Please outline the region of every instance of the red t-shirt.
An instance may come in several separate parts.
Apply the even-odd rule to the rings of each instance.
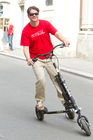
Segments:
[[[47,21],[43,20],[39,20],[39,25],[36,27],[32,27],[29,22],[24,28],[22,32],[21,39],[21,45],[24,46],[29,46],[30,57],[32,58],[36,56],[37,55],[46,53],[50,52],[53,47],[50,37],[49,33],[50,35],[50,32],[53,36],[56,33],[57,29],[51,25],[51,23]],[[45,57],[40,57],[40,59],[45,59]]]
[[[14,26],[12,25],[10,25],[8,31],[8,35],[12,35],[13,34],[13,30]]]

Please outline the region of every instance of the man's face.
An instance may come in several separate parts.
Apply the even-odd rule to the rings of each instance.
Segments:
[[[28,16],[28,18],[31,20],[29,21],[37,22],[39,17],[39,14],[36,10],[32,9],[31,11],[30,9],[30,12]]]

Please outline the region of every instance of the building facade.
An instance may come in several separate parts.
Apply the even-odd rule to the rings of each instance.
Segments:
[[[40,8],[40,18],[43,19],[49,20],[65,37],[69,40],[71,44],[69,48],[65,48],[60,50],[61,51],[57,51],[57,53],[59,56],[68,57],[82,57],[88,60],[93,61],[93,46],[92,48],[93,40],[93,0],[47,0],[0,0],[0,29],[2,29],[5,33],[7,23],[9,19],[13,22],[15,31],[14,34],[14,42],[15,48],[21,47],[20,46],[20,42],[21,32],[24,26],[29,22],[26,11],[28,7],[34,5]],[[60,43],[55,37],[51,36],[54,45]]]

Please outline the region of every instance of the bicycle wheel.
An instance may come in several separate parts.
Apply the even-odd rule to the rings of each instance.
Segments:
[[[81,117],[79,120],[79,125],[83,131],[84,131],[87,136],[90,136],[91,134],[90,128],[89,125],[90,127],[88,120],[87,121],[86,117]]]

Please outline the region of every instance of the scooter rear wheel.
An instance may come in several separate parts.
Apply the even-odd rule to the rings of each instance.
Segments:
[[[36,115],[38,120],[43,121],[44,117],[44,110],[38,110],[36,106],[35,109]]]
[[[68,111],[67,109],[67,117],[70,119],[74,119],[75,117],[75,113],[73,109],[69,109]]]

